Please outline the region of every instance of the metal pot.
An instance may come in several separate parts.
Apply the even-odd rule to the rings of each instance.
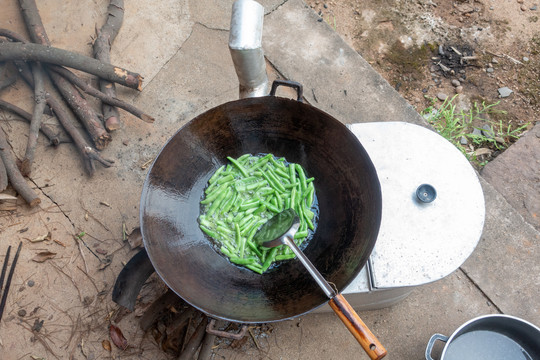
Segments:
[[[425,354],[426,360],[433,360],[431,354],[436,341],[446,342],[439,360],[540,360],[540,329],[527,321],[509,315],[486,315],[471,320],[461,326],[449,337],[439,334],[434,334],[429,340]]]

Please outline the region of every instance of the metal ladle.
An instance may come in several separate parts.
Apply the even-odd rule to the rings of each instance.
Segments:
[[[387,354],[386,350],[361,319],[355,311],[341,294],[334,290],[295,243],[293,239],[300,226],[300,220],[296,213],[293,209],[287,209],[277,214],[267,221],[255,235],[253,240],[258,244],[267,248],[271,248],[282,245],[288,245],[330,300],[329,304],[334,311],[347,327],[371,359],[381,359]]]

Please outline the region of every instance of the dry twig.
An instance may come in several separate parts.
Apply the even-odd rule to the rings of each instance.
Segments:
[[[31,207],[38,205],[41,201],[34,191],[29,186],[17,167],[15,160],[10,152],[8,144],[3,131],[0,128],[0,156],[2,159],[9,181],[15,189]]]
[[[127,111],[148,123],[154,123],[154,118],[135,107],[135,106],[115,97],[112,97],[88,84],[69,70],[59,66],[49,66],[49,69],[58,73],[85,92],[86,93],[99,99],[106,104],[121,108]]]
[[[141,75],[119,67],[109,64],[105,64],[98,60],[70,51],[50,46],[29,43],[25,44],[21,43],[2,43],[0,46],[0,61],[18,60],[33,61],[38,61],[72,68],[83,71],[122,85],[141,91],[143,79]]]
[[[98,32],[98,35],[93,45],[94,55],[95,58],[105,63],[110,63],[110,49],[112,44],[118,33],[123,21],[124,12],[123,5],[123,0],[111,0],[108,7],[108,14],[106,22]],[[114,107],[107,104],[102,104],[102,110],[106,128],[110,131],[117,130],[120,125],[120,116],[118,110]],[[111,98],[116,98],[116,91],[114,83],[101,79],[99,83],[101,91]]]
[[[24,158],[21,163],[21,173],[26,176],[30,175],[32,163],[34,159],[35,151],[37,145],[37,141],[42,120],[43,113],[45,109],[46,101],[46,95],[44,86],[43,71],[40,63],[38,62],[31,63],[34,82],[34,109],[30,124],[30,128],[28,136],[28,141]]]
[[[62,136],[50,126],[42,123],[40,126],[40,129],[44,135],[48,138],[51,144],[56,146],[61,143],[71,142],[60,138],[64,136]],[[4,101],[0,99],[0,108],[4,109],[17,115],[29,123],[31,122],[32,115],[20,108],[10,103]]]

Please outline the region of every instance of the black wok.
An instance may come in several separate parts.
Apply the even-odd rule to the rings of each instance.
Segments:
[[[317,230],[304,252],[326,279],[340,291],[354,279],[366,262],[376,241],[381,215],[381,196],[380,185],[373,165],[364,149],[357,139],[342,123],[316,108],[298,101],[270,96],[238,100],[220,105],[196,117],[180,129],[163,148],[150,169],[142,191],[140,216],[143,239],[149,256],[157,272],[169,288],[190,304],[212,317],[243,323],[256,323],[276,321],[298,316],[326,303],[328,299],[297,259],[288,261],[262,275],[232,264],[215,250],[198,226],[199,202],[208,179],[219,167],[227,162],[226,156],[237,157],[246,153],[270,153],[302,165],[310,177],[314,177],[320,212],[320,218]]]

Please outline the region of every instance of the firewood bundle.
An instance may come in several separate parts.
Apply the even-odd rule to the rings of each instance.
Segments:
[[[9,182],[31,207],[40,203],[40,199],[28,185],[24,177],[31,173],[39,131],[55,146],[62,142],[61,137],[53,128],[41,122],[44,111],[50,111],[57,119],[78,150],[88,175],[93,175],[96,161],[109,168],[114,161],[102,157],[99,151],[104,149],[112,140],[111,132],[120,127],[120,117],[117,108],[122,108],[146,122],[151,123],[155,120],[140,110],[116,97],[115,83],[138,90],[142,89],[142,76],[123,68],[110,64],[110,48],[122,24],[124,15],[123,0],[111,0],[109,4],[107,20],[98,33],[93,45],[94,58],[50,46],[50,42],[36,6],[35,0],[18,0],[31,42],[22,36],[7,29],[0,29],[0,76],[12,69],[12,74],[0,79],[0,91],[11,85],[19,75],[34,91],[34,109],[32,115],[13,104],[0,100],[0,108],[15,113],[30,124],[27,147],[24,157],[21,161],[16,161],[10,150],[4,133],[0,130],[0,193],[6,188]],[[66,67],[92,74],[99,78],[99,89],[89,85]],[[83,96],[82,92],[98,98],[102,103],[101,111],[94,109]]]

